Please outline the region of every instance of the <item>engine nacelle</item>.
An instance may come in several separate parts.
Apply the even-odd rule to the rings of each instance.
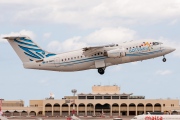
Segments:
[[[125,53],[124,49],[120,49],[119,48],[115,49],[107,51],[107,56],[111,58],[116,58],[125,57],[126,55],[126,51]]]

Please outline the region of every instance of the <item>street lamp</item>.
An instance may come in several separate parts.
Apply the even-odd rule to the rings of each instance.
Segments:
[[[74,117],[75,111],[75,95],[77,92],[77,90],[76,89],[72,89],[71,91],[73,94],[73,98],[74,96],[73,101],[73,108],[72,113]]]

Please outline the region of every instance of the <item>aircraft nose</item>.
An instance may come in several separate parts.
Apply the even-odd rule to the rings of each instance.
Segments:
[[[175,51],[177,49],[173,48],[172,47],[172,51]]]
[[[169,50],[172,52],[176,50],[175,48],[169,47]]]
[[[177,49],[172,47],[166,46],[163,47],[170,52],[172,52],[176,50]]]

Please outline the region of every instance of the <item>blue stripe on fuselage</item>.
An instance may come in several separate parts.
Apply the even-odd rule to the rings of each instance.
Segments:
[[[59,64],[64,66],[68,65],[67,66],[69,65],[78,64],[82,63],[87,62],[98,60],[101,60],[102,58],[102,60],[108,57],[102,56],[96,56],[98,57],[84,58],[86,59],[75,60],[67,62],[60,63],[56,63],[54,64]]]
[[[69,65],[78,64],[82,63],[89,62],[97,60],[102,60],[106,58],[98,57],[100,58],[87,59],[84,60],[71,62],[72,63],[68,64],[60,63],[63,65]]]
[[[98,56],[96,57],[92,57],[78,60],[75,60],[67,62],[60,63],[56,63],[54,64],[59,64],[63,66],[73,65],[74,64],[78,64],[82,63],[89,62],[97,60],[102,60],[107,58],[109,57],[102,56]],[[145,53],[131,54],[125,54],[130,57],[133,56],[142,56],[146,55],[155,54],[155,53],[163,51],[164,50],[159,50],[157,51]]]

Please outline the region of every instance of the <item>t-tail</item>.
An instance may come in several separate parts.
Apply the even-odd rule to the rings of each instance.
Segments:
[[[33,41],[28,37],[26,36],[11,36],[9,37],[4,37],[4,39],[7,39],[10,44],[17,54],[23,63],[33,61],[42,60],[44,58],[56,55],[56,54],[48,52],[42,49]]]

